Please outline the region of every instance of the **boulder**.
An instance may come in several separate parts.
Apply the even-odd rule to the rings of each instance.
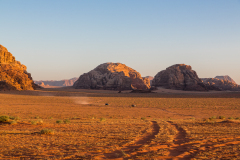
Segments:
[[[0,90],[31,90],[35,89],[36,85],[34,83],[32,79],[31,74],[26,71],[26,66],[21,64],[20,62],[15,60],[15,58],[4,46],[0,45]]]
[[[150,83],[149,79],[145,78],[142,78],[140,73],[139,73],[135,70],[129,67],[124,64],[118,63],[105,63],[98,66],[94,69],[87,73],[85,73],[79,77],[79,79],[74,83],[73,87],[77,89],[97,89],[118,90],[132,90],[130,89],[137,90],[145,90],[150,89]]]
[[[163,87],[169,89],[185,90],[192,91],[205,91],[209,90],[209,87],[202,83],[202,81],[198,76],[196,72],[194,71],[190,65],[180,64],[176,64],[172,66],[171,66],[160,72],[156,74],[152,82],[152,86],[157,87]]]

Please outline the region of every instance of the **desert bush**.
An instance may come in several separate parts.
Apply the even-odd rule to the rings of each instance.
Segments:
[[[215,116],[213,116],[208,119],[216,119],[218,117]]]
[[[31,124],[36,125],[37,123],[37,121],[31,121]]]
[[[63,121],[65,124],[70,123],[70,120],[68,119],[66,119]]]
[[[219,116],[219,119],[225,119],[225,116]]]
[[[62,123],[64,122],[61,120],[58,120],[55,122],[59,124]]]
[[[20,118],[19,117],[9,116],[9,119],[14,120],[20,120]]]
[[[232,117],[227,118],[233,120],[235,118]]]
[[[9,116],[9,119],[14,120],[16,118],[13,116]]]
[[[236,120],[239,120],[240,118],[240,117],[237,117]]]
[[[104,118],[100,118],[100,121],[106,121],[106,119]]]
[[[42,129],[40,132],[40,134],[54,134],[54,131],[51,129]]]
[[[141,120],[146,120],[146,118],[145,117],[141,117]]]
[[[9,116],[3,115],[4,116],[0,116],[0,122],[5,122],[9,121]]]

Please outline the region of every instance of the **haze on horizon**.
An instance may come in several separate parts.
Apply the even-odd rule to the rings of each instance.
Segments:
[[[240,0],[224,1],[226,0],[214,0],[210,1],[202,0],[198,0],[194,1],[190,0],[173,0],[169,1],[161,0],[155,0],[147,1],[141,0],[103,1],[53,0],[26,0],[22,1],[14,0],[9,1],[5,0],[0,0],[1,9],[0,44],[4,46],[15,56],[17,60],[27,66],[27,71],[31,73],[34,80],[57,80],[68,79],[79,76],[95,68],[100,64],[107,62],[120,62],[140,72],[142,76],[154,76],[160,71],[174,64],[184,63],[191,66],[197,73],[200,78],[212,78],[218,75],[228,75],[240,85],[240,45]]]

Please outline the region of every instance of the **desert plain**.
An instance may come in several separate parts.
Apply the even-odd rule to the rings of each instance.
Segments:
[[[191,91],[180,91],[160,88],[152,93],[130,93],[130,91],[123,91],[119,94],[118,91],[75,89],[69,87],[61,88],[44,88],[31,91],[0,91],[0,116],[8,116],[9,120],[0,122],[0,159],[94,159],[157,159],[240,159],[240,92],[216,91],[201,92]]]

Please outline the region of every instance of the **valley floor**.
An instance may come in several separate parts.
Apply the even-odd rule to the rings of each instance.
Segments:
[[[48,88],[32,91],[10,91],[0,92],[0,116],[5,115],[9,116],[10,120],[0,122],[0,159],[115,159],[204,159],[239,159],[240,155],[240,92],[189,92],[160,89],[151,93],[128,93],[131,91],[124,91],[121,93],[114,91],[72,89],[70,86],[63,88]]]

